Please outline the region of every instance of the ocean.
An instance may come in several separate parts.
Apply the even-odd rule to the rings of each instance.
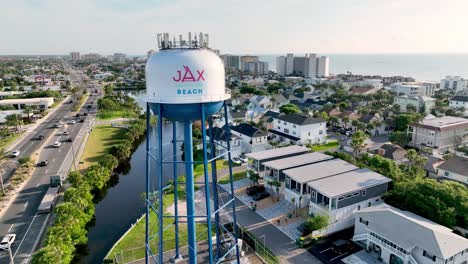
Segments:
[[[338,74],[350,72],[354,74],[392,76],[399,76],[412,77],[419,81],[439,81],[447,75],[456,75],[468,78],[468,54],[319,54],[320,56],[330,56],[330,74]],[[269,63],[269,70],[276,70],[276,57],[281,55],[259,55],[259,59]],[[297,56],[303,56],[303,54],[294,54]]]

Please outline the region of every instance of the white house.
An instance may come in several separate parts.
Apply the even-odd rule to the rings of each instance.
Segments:
[[[241,124],[231,127],[231,133],[236,136],[240,137],[241,141],[241,153],[247,153],[265,150],[270,149],[271,145],[268,144],[267,137],[267,132],[261,130],[249,124],[245,123],[241,123]]]
[[[438,177],[455,181],[468,185],[468,159],[463,157],[453,156],[447,160],[437,167],[437,173]]]
[[[269,130],[269,134],[273,140],[288,144],[290,143],[299,145],[312,144],[323,144],[326,140],[326,122],[322,117],[316,118],[299,114],[284,114],[273,119],[273,128]]]
[[[459,110],[460,108],[464,113],[466,115],[468,115],[468,96],[456,96],[449,99],[449,107],[453,109]]]
[[[408,105],[413,105],[416,109],[417,112],[421,112],[422,109],[424,109],[426,114],[431,112],[431,110],[435,108],[435,103],[436,99],[430,97],[417,95],[415,96],[411,96],[403,95],[401,96],[395,96],[394,99],[394,104],[399,105],[401,111],[407,111],[407,109],[406,109]]]
[[[223,155],[223,158],[227,160],[228,159],[227,144],[227,135],[224,128],[217,127],[213,127],[213,132],[212,130],[213,138],[214,142],[216,146],[216,151],[215,155]],[[231,133],[230,137],[231,157],[236,157],[240,155],[241,153],[241,138],[238,136]],[[207,131],[207,138],[209,141],[210,137],[210,131]]]
[[[459,76],[446,76],[445,78],[441,80],[440,84],[440,88],[443,89],[447,90],[451,90],[455,92],[460,92],[468,88],[468,80],[465,79]]]
[[[355,226],[353,240],[362,245],[382,262],[388,264],[466,264],[468,261],[468,240],[460,236],[453,233],[451,229],[445,227],[410,212],[401,210],[385,204],[378,205],[367,208],[355,212]]]

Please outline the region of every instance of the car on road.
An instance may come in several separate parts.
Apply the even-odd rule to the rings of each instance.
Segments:
[[[241,162],[246,163],[248,161],[246,156],[241,154],[241,155],[238,156],[238,158]]]
[[[237,164],[235,165],[240,165],[243,163],[236,157],[232,157],[234,158],[231,158],[232,163]]]
[[[88,116],[88,113],[84,112],[86,113],[81,114],[84,116]]]
[[[265,187],[261,185],[256,185],[254,186],[248,187],[246,191],[247,195],[252,196],[256,195],[258,193],[263,192],[265,191]]]
[[[73,142],[73,139],[70,137],[69,137],[64,141],[69,142]]]
[[[264,199],[270,196],[270,194],[268,192],[264,191],[263,192],[257,193],[257,194],[253,196],[253,200],[255,201],[259,201]]]
[[[69,135],[69,132],[67,131],[63,131],[63,135]]]
[[[72,124],[76,124],[76,121],[74,120],[72,120],[68,123]]]
[[[53,127],[56,128],[60,128],[61,126],[61,124],[59,123],[55,123]]]
[[[47,161],[49,160],[44,160],[38,163],[38,167],[42,167],[47,166],[49,162]]]
[[[80,113],[76,113],[75,116],[76,117],[80,117]]]
[[[43,140],[44,138],[44,136],[43,135],[39,135],[38,137],[37,135],[37,140]]]
[[[6,234],[8,235],[4,236],[0,243],[0,248],[6,249],[10,247],[14,242],[16,238],[16,234]]]
[[[83,119],[82,117],[79,122],[82,123],[85,121],[84,117]]]
[[[53,145],[53,147],[57,148],[61,146],[61,143],[58,141],[56,141]]]
[[[18,157],[20,154],[21,153],[20,150],[16,150],[12,151],[10,156],[13,158]]]

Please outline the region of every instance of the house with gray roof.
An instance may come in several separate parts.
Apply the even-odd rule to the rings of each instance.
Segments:
[[[401,210],[386,204],[380,204],[382,205],[369,207],[355,212],[355,226],[353,240],[362,245],[382,262],[388,264],[398,263],[405,264],[464,264],[468,262],[468,240],[460,236],[453,233],[451,229],[440,225],[410,212]]]
[[[323,144],[326,140],[326,121],[320,117],[316,118],[301,114],[283,114],[274,118],[273,123],[273,128],[269,130],[269,135],[272,140],[284,144],[306,145],[307,144]]]
[[[468,185],[468,159],[463,157],[457,156],[453,156],[447,160],[437,167],[437,175],[441,178],[456,181]]]
[[[224,128],[217,127],[213,127],[211,131],[207,129],[207,139],[210,140],[210,135],[212,135],[216,147],[216,151],[215,155],[218,156],[223,155],[224,160],[228,160],[227,143],[227,138],[228,140],[227,134]],[[231,157],[238,157],[241,153],[241,138],[233,133],[230,133],[230,137]]]
[[[247,123],[242,123],[235,126],[231,126],[231,132],[232,134],[241,138],[241,153],[247,153],[264,150],[272,148],[268,143],[267,138],[267,132],[260,129]]]

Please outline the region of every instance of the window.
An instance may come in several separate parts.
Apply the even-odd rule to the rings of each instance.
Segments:
[[[450,176],[450,172],[446,171],[445,170],[444,174],[447,178],[448,177]]]
[[[287,133],[289,133],[289,129],[284,128],[284,132]]]
[[[316,194],[316,192],[314,191],[311,192],[311,197],[314,198]]]
[[[359,222],[367,226],[369,223],[369,222],[360,217],[359,220]]]
[[[283,121],[283,124],[286,125],[287,124],[286,121]]]
[[[368,202],[368,207],[369,207],[373,204],[371,202]]]
[[[278,127],[279,131],[281,128],[279,125]]]
[[[319,135],[322,135],[323,133],[323,131],[321,129],[319,132]]]
[[[296,128],[296,125],[293,125],[293,128]]]
[[[362,196],[366,196],[366,190],[362,190],[361,193]]]
[[[343,197],[339,197],[338,200],[339,201],[343,200],[345,198]]]
[[[436,256],[431,254],[428,252],[424,250],[423,252],[423,256],[428,258],[435,262],[436,258]]]
[[[353,196],[355,196],[359,195],[359,192],[355,192],[354,194],[353,192]]]
[[[360,204],[359,206],[358,204],[357,210],[359,211],[361,208]]]

